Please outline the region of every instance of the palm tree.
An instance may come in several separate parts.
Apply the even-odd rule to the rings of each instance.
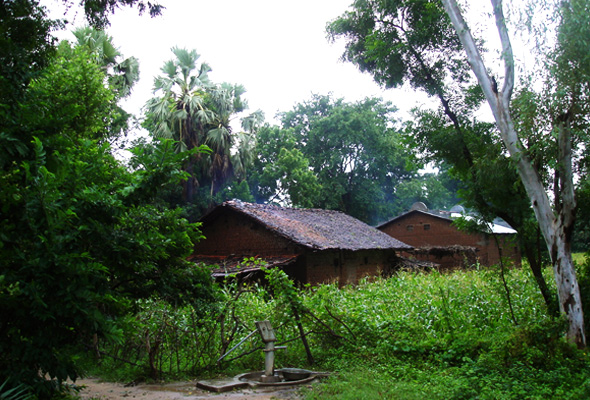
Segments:
[[[210,91],[209,104],[212,109],[216,111],[216,117],[212,124],[210,124],[207,134],[206,144],[211,148],[212,152],[209,161],[209,175],[211,179],[211,188],[210,192],[211,198],[217,192],[228,178],[234,174],[234,166],[232,162],[232,148],[235,143],[235,135],[232,135],[231,117],[235,114],[241,112],[245,109],[246,103],[242,100],[241,96],[245,91],[244,87],[240,85],[233,85],[224,83]]]
[[[98,30],[88,26],[79,28],[73,31],[73,33],[77,40],[76,46],[85,47],[95,57],[95,61],[104,69],[108,77],[109,84],[116,89],[119,97],[123,98],[129,95],[133,86],[139,79],[139,62],[135,57],[131,57],[121,60],[122,55],[113,43],[113,38],[101,30]]]
[[[146,126],[155,137],[171,138],[178,141],[178,151],[189,150],[206,144],[212,152],[207,156],[198,153],[188,161],[184,168],[192,177],[185,183],[184,197],[187,202],[192,202],[195,190],[200,184],[208,180],[211,185],[211,198],[234,173],[234,168],[232,152],[239,151],[235,149],[237,136],[233,134],[231,124],[233,116],[248,107],[241,97],[245,90],[241,85],[224,84],[220,85],[213,84],[208,78],[209,66],[205,63],[198,64],[199,56],[195,50],[173,48],[176,59],[166,62],[162,70],[164,75],[155,78],[154,93],[161,95],[148,101],[146,105]]]
[[[264,114],[260,109],[241,119],[241,123],[243,131],[237,133],[234,148],[235,146],[236,151],[232,153],[231,159],[234,170],[234,176],[240,181],[245,180],[247,167],[253,164],[256,155],[255,151],[256,141],[256,133],[262,125],[264,121]]]
[[[155,137],[171,138],[177,141],[178,145],[177,151],[191,150],[204,144],[205,134],[205,126],[214,120],[214,113],[205,107],[206,90],[212,87],[207,74],[212,69],[205,63],[201,63],[197,69],[197,62],[200,56],[194,49],[190,51],[176,47],[171,50],[177,58],[165,63],[161,70],[163,74],[155,78],[153,92],[160,95],[149,100],[146,104],[146,126]],[[190,177],[184,184],[184,199],[188,202],[192,202],[195,190],[199,184],[195,173],[195,163],[200,159],[200,155],[196,154],[188,160],[184,167]]]

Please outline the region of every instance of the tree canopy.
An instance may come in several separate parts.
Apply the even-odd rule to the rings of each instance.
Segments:
[[[571,244],[577,206],[573,171],[576,156],[573,151],[578,135],[575,128],[578,120],[587,118],[580,107],[584,102],[585,96],[580,97],[577,89],[584,87],[588,80],[585,74],[584,58],[578,59],[575,52],[567,51],[571,42],[580,37],[587,37],[587,31],[569,28],[580,24],[585,27],[588,21],[572,17],[576,8],[587,17],[588,2],[584,1],[559,2],[555,7],[559,22],[559,29],[554,53],[548,54],[557,67],[547,69],[548,76],[554,77],[559,88],[552,97],[559,105],[550,113],[552,133],[544,143],[555,143],[556,152],[553,156],[553,180],[548,187],[530,152],[523,146],[526,136],[516,128],[511,102],[515,83],[515,66],[512,46],[501,1],[492,0],[493,15],[501,41],[504,70],[502,88],[490,77],[485,63],[464,19],[456,1],[444,0],[445,8],[461,40],[471,67],[486,97],[487,102],[493,114],[501,138],[514,161],[521,181],[531,202],[554,267],[554,277],[556,282],[561,311],[567,316],[569,323],[568,338],[580,347],[586,346],[581,298],[571,254]],[[554,199],[550,198],[547,192],[553,188]]]
[[[407,0],[403,1],[359,0],[353,4],[353,8],[327,26],[332,38],[344,38],[346,42],[344,58],[357,64],[361,70],[370,72],[380,84],[391,87],[407,82],[439,100],[441,113],[447,118],[446,122],[429,112],[419,114],[424,134],[421,139],[422,147],[451,164],[468,184],[472,201],[484,212],[502,212],[506,200],[519,198],[515,212],[508,211],[506,216],[522,224],[519,228],[523,234],[528,207],[525,202],[531,203],[555,268],[562,311],[570,317],[569,337],[580,345],[584,343],[579,297],[569,251],[576,204],[572,176],[572,150],[581,136],[572,130],[576,113],[585,98],[577,96],[585,82],[583,61],[585,57],[571,51],[579,45],[569,46],[585,36],[583,18],[573,17],[585,14],[586,1],[559,2],[555,4],[554,15],[559,21],[555,51],[548,53],[542,76],[551,77],[552,85],[546,87],[554,93],[546,111],[541,110],[544,103],[538,95],[528,96],[528,101],[519,104],[528,106],[518,111],[513,108],[518,102],[511,102],[515,83],[515,64],[501,1],[492,1],[493,15],[501,40],[504,69],[503,80],[496,79],[484,63],[484,40],[473,36],[456,1]],[[500,173],[507,183],[517,174],[524,190],[510,184],[504,194],[488,190],[490,172]],[[473,112],[478,109],[484,96],[490,106],[496,121],[495,127],[486,127],[475,120]],[[532,124],[517,125],[518,118],[535,108]],[[538,122],[547,116],[550,123],[544,126]],[[553,192],[554,202],[549,201],[547,191]],[[505,196],[511,189],[517,197]],[[477,81],[468,72],[468,66],[472,69]],[[561,286],[564,281],[570,282],[570,287]],[[576,32],[576,37],[568,36],[567,32]],[[491,160],[499,160],[496,168]]]
[[[296,206],[324,208],[340,210],[369,223],[378,223],[393,217],[410,206],[406,200],[436,202],[435,195],[446,196],[446,190],[428,192],[424,190],[416,196],[408,194],[408,188],[421,186],[420,182],[423,178],[417,173],[419,166],[402,139],[402,135],[395,119],[395,107],[377,98],[370,98],[354,103],[349,103],[328,95],[314,95],[310,101],[297,104],[291,111],[280,113],[281,127],[266,127],[259,132],[257,151],[256,172],[249,176],[257,201],[287,200]]]

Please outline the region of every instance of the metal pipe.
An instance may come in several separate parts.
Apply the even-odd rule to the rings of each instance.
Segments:
[[[220,361],[232,352],[238,347],[245,341],[257,332],[257,330],[255,330],[253,331],[245,337],[237,344],[228,351],[217,360],[216,362],[218,362]]]

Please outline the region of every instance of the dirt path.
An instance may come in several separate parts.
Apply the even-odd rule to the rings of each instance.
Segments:
[[[166,384],[140,384],[128,387],[122,384],[109,382],[101,382],[96,379],[79,379],[76,384],[84,387],[80,393],[81,399],[86,400],[92,399],[99,400],[199,400],[203,399],[212,400],[297,400],[302,398],[296,394],[300,387],[270,388],[243,389],[224,393],[212,393],[196,388],[196,382],[178,382]]]

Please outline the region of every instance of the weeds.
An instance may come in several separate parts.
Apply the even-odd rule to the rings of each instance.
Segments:
[[[354,286],[321,285],[298,292],[284,276],[272,275],[270,286],[227,286],[222,289],[220,306],[197,318],[190,308],[175,309],[156,302],[143,302],[137,317],[136,332],[129,335],[127,343],[102,347],[103,352],[129,358],[141,368],[146,378],[154,368],[160,378],[188,375],[200,377],[219,373],[232,374],[249,370],[260,370],[263,365],[262,344],[258,335],[253,335],[219,364],[217,359],[255,329],[254,321],[268,319],[275,329],[278,345],[287,344],[289,348],[276,354],[276,367],[302,367],[308,362],[307,345],[313,354],[314,369],[334,371],[334,377],[305,391],[307,399],[417,399],[456,399],[587,398],[590,394],[590,362],[586,355],[568,344],[563,337],[566,327],[564,320],[550,317],[532,276],[526,268],[504,270],[504,281],[495,269],[461,271],[445,274],[404,272],[387,279],[367,279]],[[509,286],[512,309],[519,322],[516,326],[507,301],[505,284]],[[119,361],[103,358],[103,366],[114,367]],[[154,343],[159,343],[151,359],[149,349],[154,349]],[[129,364],[129,371],[138,369]]]

